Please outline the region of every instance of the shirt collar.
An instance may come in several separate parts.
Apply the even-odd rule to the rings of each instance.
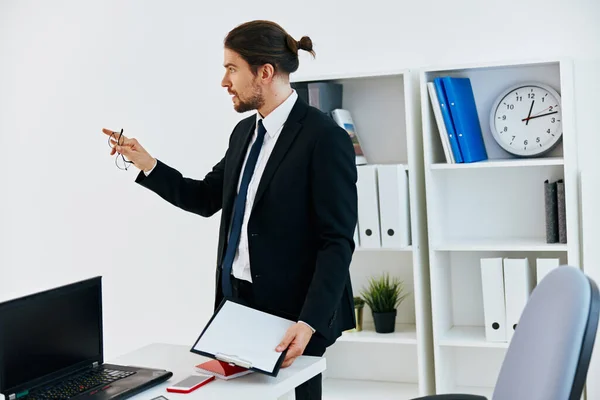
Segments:
[[[293,88],[291,95],[281,104],[276,108],[266,117],[262,118],[259,113],[256,114],[257,118],[256,123],[262,119],[263,123],[268,135],[272,138],[278,133],[286,121],[297,99],[298,95],[296,91]]]

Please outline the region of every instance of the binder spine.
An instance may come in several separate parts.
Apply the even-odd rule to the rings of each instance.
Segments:
[[[557,206],[558,228],[559,243],[567,243],[566,217],[565,191],[564,182],[560,179],[557,183]]]
[[[557,183],[546,180],[544,183],[545,216],[546,226],[546,243],[556,243],[559,241],[558,220],[557,191]]]

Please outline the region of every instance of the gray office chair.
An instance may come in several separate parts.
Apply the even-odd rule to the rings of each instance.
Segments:
[[[491,400],[580,400],[582,393],[594,345],[600,310],[600,295],[595,282],[578,269],[570,266],[563,266],[554,269],[543,278],[533,291],[524,309],[502,364]],[[413,400],[487,400],[484,396],[464,394],[442,394],[422,397]]]

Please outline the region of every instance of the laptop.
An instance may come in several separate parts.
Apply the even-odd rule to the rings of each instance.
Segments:
[[[0,303],[0,392],[5,396],[5,400],[64,400],[68,399],[87,400],[103,400],[128,398],[170,378],[173,374],[167,370],[107,364],[103,359],[102,285],[100,276]]]

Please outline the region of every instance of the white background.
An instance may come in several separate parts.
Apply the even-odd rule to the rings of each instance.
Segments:
[[[271,19],[279,23],[297,39],[308,34],[313,40],[317,59],[302,56],[299,75],[427,67],[439,65],[565,56],[574,58],[580,170],[594,170],[600,166],[598,125],[600,81],[600,4],[596,0],[410,1],[309,1],[284,3],[279,0],[213,2],[187,1],[63,1],[1,0],[0,5],[0,265],[0,300],[97,275],[104,275],[105,355],[110,358],[154,341],[192,345],[212,312],[217,238],[220,213],[209,219],[182,212],[133,182],[138,170],[117,170],[101,128],[120,129],[137,138],[155,156],[189,176],[202,178],[224,154],[229,134],[240,116],[233,110],[229,96],[221,86],[224,36],[237,24],[253,19]],[[600,236],[595,222],[584,222],[584,242],[597,243]],[[582,198],[591,207],[600,200],[600,190],[589,190]]]

